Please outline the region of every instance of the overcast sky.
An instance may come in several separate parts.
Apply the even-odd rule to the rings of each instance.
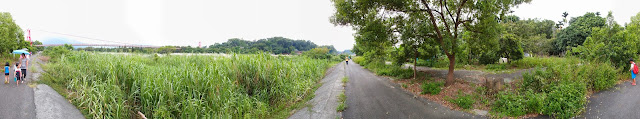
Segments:
[[[348,27],[335,26],[329,22],[329,17],[333,14],[334,9],[330,0],[104,0],[100,1],[91,0],[0,0],[0,12],[10,12],[18,24],[24,29],[32,29],[32,40],[41,40],[60,37],[72,39],[87,43],[111,43],[50,33],[46,31],[133,44],[164,45],[186,45],[197,46],[199,41],[204,46],[223,42],[231,38],[241,38],[247,40],[254,40],[271,37],[280,36],[295,39],[309,40],[320,45],[333,45],[339,50],[350,49],[355,42],[352,35],[354,31]],[[628,22],[630,17],[640,11],[640,7],[636,7],[640,2],[632,0],[534,0],[529,4],[524,4],[514,10],[514,14],[526,18],[540,18],[558,21],[562,19],[561,14],[566,11],[570,17],[580,16],[587,12],[594,12],[599,11],[604,17],[608,11],[613,11],[616,20],[621,24]]]

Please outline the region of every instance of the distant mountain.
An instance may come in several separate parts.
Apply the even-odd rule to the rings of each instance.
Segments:
[[[82,44],[84,43],[76,40],[65,38],[58,37],[56,38],[48,38],[41,41],[44,44],[42,45],[53,44]],[[85,46],[81,46],[77,47],[74,46],[74,48],[85,48]]]
[[[350,51],[352,50],[345,50],[342,52],[340,53],[343,54],[353,55],[355,54]]]
[[[63,38],[57,37],[59,38],[48,38],[44,40],[41,41],[42,43],[46,45],[47,44],[82,44],[82,42],[71,39]]]

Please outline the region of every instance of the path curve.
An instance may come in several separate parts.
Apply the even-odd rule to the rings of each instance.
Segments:
[[[481,116],[471,114],[459,111],[452,110],[437,103],[421,98],[403,90],[399,85],[392,82],[388,78],[377,76],[373,73],[365,69],[361,66],[355,63],[350,63],[346,69],[346,73],[350,80],[347,84],[346,88],[347,102],[348,108],[343,113],[343,117],[346,119],[367,119],[390,118],[413,119],[425,119],[423,118],[446,119],[453,118],[457,119],[464,118],[486,118]]]
[[[584,113],[578,117],[582,118],[605,119],[635,119],[640,118],[640,85],[633,86],[627,81],[617,85],[613,88],[596,93],[591,96],[587,105]]]

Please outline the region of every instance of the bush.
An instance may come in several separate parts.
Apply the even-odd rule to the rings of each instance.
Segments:
[[[65,44],[65,46],[59,46],[47,47],[43,52],[44,55],[49,56],[55,59],[63,55],[70,53],[73,48],[72,46]]]
[[[458,98],[454,99],[449,99],[448,101],[455,104],[460,107],[464,109],[468,109],[472,108],[474,103],[475,103],[475,100],[473,100],[472,95],[464,94],[460,93],[456,96]]]
[[[596,91],[607,89],[612,87],[615,86],[616,82],[618,78],[617,77],[615,68],[610,64],[608,63],[590,63],[592,64],[585,65],[577,69],[578,75],[577,79],[582,79],[586,81],[587,83],[587,88]]]
[[[544,107],[545,101],[544,103],[546,94],[544,93],[536,93],[530,90],[525,92],[525,96],[523,97],[527,98],[525,102],[524,103],[526,107],[527,113],[542,113]]]
[[[531,73],[526,73],[528,72],[523,73],[522,88],[525,90],[531,90],[537,92],[546,92],[545,89],[549,89],[549,87],[552,83],[552,73],[548,70],[546,70],[539,68],[534,69]]]
[[[485,53],[480,55],[479,62],[482,64],[493,64],[497,62],[499,58],[499,56],[494,52],[487,52]]]
[[[363,57],[357,56],[359,57],[354,57],[352,58],[355,63],[363,64],[364,66],[363,61],[366,59]]]
[[[526,109],[525,101],[526,101],[523,96],[515,94],[516,93],[503,91],[504,92],[501,92],[496,95],[496,99],[494,103],[492,108],[493,110],[501,113],[502,114],[510,116],[519,116],[523,115],[527,113]]]
[[[420,94],[427,94],[427,93],[432,95],[436,95],[440,93],[441,91],[441,87],[444,86],[444,82],[440,81],[441,82],[426,82],[422,84],[421,89],[422,87],[422,93]]]
[[[545,100],[545,104],[543,113],[548,115],[552,115],[557,118],[569,118],[573,117],[579,113],[583,109],[586,102],[586,88],[584,84],[580,82],[574,82],[564,80],[566,81],[561,81],[558,85],[554,86],[548,94]]]

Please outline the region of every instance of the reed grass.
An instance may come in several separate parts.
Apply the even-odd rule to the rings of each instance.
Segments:
[[[287,57],[272,56],[267,54],[216,56],[171,56],[157,57],[138,54],[131,55],[101,54],[75,51],[69,54],[64,55],[44,66],[43,82],[53,85],[63,86],[63,91],[58,90],[68,98],[89,118],[135,118],[138,111],[152,118],[271,118],[281,116],[292,104],[301,103],[308,96],[313,94],[313,87],[324,75],[325,70],[333,63],[327,60],[311,59],[297,56]]]

